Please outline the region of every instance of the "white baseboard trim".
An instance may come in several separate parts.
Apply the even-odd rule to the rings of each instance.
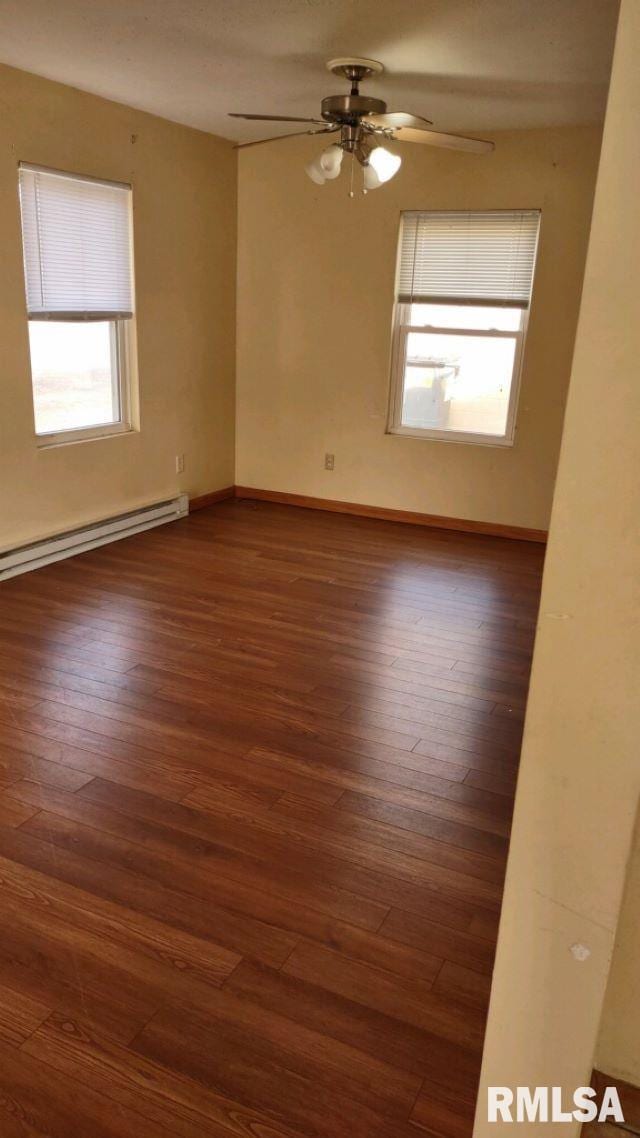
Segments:
[[[178,519],[187,515],[189,511],[188,496],[181,495],[174,499],[157,503],[58,535],[0,553],[0,581],[54,562]]]

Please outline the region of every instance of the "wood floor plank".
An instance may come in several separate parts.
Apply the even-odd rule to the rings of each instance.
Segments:
[[[146,1059],[137,1053],[133,1062],[131,1051],[99,1036],[79,1020],[55,1013],[31,1037],[22,1048],[25,1053],[53,1068],[65,1077],[76,1077],[106,1095],[119,1107],[131,1108],[153,1123],[168,1127],[170,1132],[183,1138],[244,1138],[250,1133],[264,1134],[266,1138],[300,1138],[299,1132],[288,1130],[271,1118],[167,1068]]]
[[[376,793],[377,787],[371,783],[364,793],[347,791],[339,798],[339,807],[344,811],[376,819],[416,833],[425,835],[460,848],[496,856],[506,855],[507,845],[507,835],[483,824],[484,819],[471,811],[454,811],[451,818],[446,808],[442,808],[434,798],[409,792],[400,793],[390,786],[386,793]]]
[[[458,1041],[453,1043],[441,1036],[437,1037],[426,1031],[343,995],[285,973],[244,960],[227,982],[226,987],[249,1000],[350,1045],[401,1070],[423,1077],[428,1074],[445,1086],[464,1086],[477,1069],[478,1059],[476,1051]]]
[[[499,908],[500,883],[480,882],[462,867],[454,870],[418,860],[342,834],[337,835],[308,821],[298,821],[284,817],[276,808],[254,807],[249,816],[244,808],[238,811],[209,786],[186,796],[181,804],[160,803],[153,796],[132,792],[102,780],[95,780],[75,796],[53,795],[18,784],[6,792],[25,801],[50,802],[52,809],[79,820],[92,818],[99,829],[104,815],[84,807],[84,802],[91,802],[147,822],[155,823],[227,848],[283,868],[289,865],[292,845],[298,845],[297,869],[308,873],[310,881],[320,876],[326,884],[335,882],[357,894],[385,904],[405,904],[420,911],[435,891],[449,890],[452,898],[475,907]]]
[[[24,1128],[16,1133],[31,1135],[39,1135],[43,1138],[66,1138],[83,1132],[93,1138],[168,1138],[172,1131],[157,1122],[151,1123],[136,1111],[122,1106],[116,1107],[111,1099],[75,1077],[67,1076],[61,1086],[60,1073],[29,1055],[23,1050],[17,1051],[0,1043],[0,1131],[4,1136],[17,1121]]]
[[[441,1138],[472,1138],[477,1080],[471,1081],[467,1092],[462,1095],[453,1095],[431,1080],[426,1080],[417,1098],[410,1116],[411,1124],[416,1127],[416,1137],[425,1132],[433,1138],[434,1134]]]
[[[249,1052],[262,1055],[268,1064],[274,1063],[304,1079],[316,1080],[322,1086],[396,1118],[406,1118],[421,1084],[417,1077],[297,1021],[245,998],[227,987],[210,995],[207,1003],[198,1007],[172,1005],[161,1010],[145,1027],[135,1042],[136,1049],[145,1052],[145,1042],[166,1030],[178,1038],[192,1035],[187,1026],[207,1040],[207,1052],[219,1050],[225,1068],[235,1052],[242,1056]],[[180,1021],[184,1016],[186,1032]]]
[[[481,913],[476,913],[471,921],[470,930],[473,934],[495,942],[497,940],[499,920],[499,916],[484,911]]]
[[[325,830],[335,830],[343,840],[352,838],[406,854],[412,857],[460,871],[471,876],[502,884],[505,869],[499,856],[484,855],[477,850],[472,852],[444,840],[428,837],[407,828],[376,820],[348,810],[348,799],[344,795],[332,806],[311,803],[297,796],[287,794],[279,798],[272,808],[274,813],[308,822]],[[455,832],[452,826],[450,834]]]
[[[85,929],[75,922],[53,917],[48,907],[30,907],[4,893],[3,898],[3,933],[0,948],[0,971],[5,983],[10,982],[13,965],[20,964],[20,978],[33,976],[38,982],[38,991],[34,991],[33,998],[40,1001],[39,991],[46,992],[45,1003],[53,1007],[61,1005],[68,1009],[83,1007],[107,1033],[123,1042],[129,1042],[164,1002],[162,982],[168,976],[169,966],[156,965],[155,969],[141,954]]]
[[[78,822],[60,814],[42,811],[21,826],[21,833],[38,838],[53,847],[69,850],[79,849],[87,858],[110,866],[133,869],[137,874],[213,904],[220,903],[234,911],[258,916],[262,920],[301,934],[308,934],[317,927],[323,928],[327,917],[345,919],[359,927],[378,929],[390,907],[338,887],[325,886],[292,869],[287,872],[270,869],[254,859],[239,856],[228,850],[206,851],[205,859],[198,855],[199,840],[190,841],[175,831],[171,833],[130,820],[124,815],[102,811],[99,827]]]
[[[327,926],[321,942],[324,946],[339,952],[344,956],[355,961],[381,968],[397,976],[424,981],[433,981],[440,971],[443,963],[442,959],[424,951],[406,946],[386,938],[378,933],[373,934],[341,922],[333,922]]]
[[[243,1138],[250,1133],[268,1138],[470,1138],[498,924],[543,556],[537,545],[258,503],[228,501],[176,522],[7,581],[0,586],[0,1134],[5,1138]]]
[[[27,1040],[40,1024],[44,1022],[51,1013],[52,1007],[17,990],[0,983],[0,1040],[12,1046],[18,1047]]]
[[[443,1001],[434,996],[433,982],[424,980],[400,978],[374,966],[356,961],[336,951],[312,944],[299,944],[283,967],[283,972],[360,1003],[449,1040],[480,1049],[483,1036],[483,1019],[459,1008],[453,1000]]]
[[[137,873],[135,869],[120,866],[107,859],[97,860],[80,854],[76,849],[52,848],[50,843],[18,830],[0,829],[0,853],[19,865],[37,869],[53,878],[81,888],[91,894],[123,905],[134,914],[139,913],[161,921],[170,928],[176,928],[236,951],[246,957],[277,966],[284,962],[299,939],[298,935],[261,919],[255,915],[234,912],[214,903],[203,905],[201,899]]]
[[[32,757],[40,757],[91,776],[115,774],[124,784],[143,789],[151,788],[159,796],[177,800],[195,786],[196,778],[189,770],[163,760],[162,756],[147,749],[128,748],[98,736],[57,725],[33,715],[19,727],[14,716],[11,724],[1,724],[0,737],[15,750]]]
[[[433,991],[445,997],[450,997],[458,1001],[480,1009],[485,1010],[488,1004],[491,984],[490,977],[446,960],[440,970],[433,986]]]
[[[25,821],[37,812],[37,807],[33,807],[26,803],[21,802],[3,793],[0,793],[0,826],[5,827],[18,827]]]
[[[420,912],[433,893],[446,891],[452,899],[491,909],[499,909],[501,892],[499,886],[491,882],[479,882],[476,877],[429,862],[418,862],[402,854],[385,853],[379,848],[343,836],[336,838],[308,822],[296,824],[284,822],[274,810],[253,817],[240,834],[238,825],[227,839],[246,850],[252,845],[266,858],[281,861],[287,857],[287,846],[297,842],[303,850],[296,861],[299,867],[308,866],[311,872],[320,871],[325,881],[340,881],[344,887],[385,904],[397,904]],[[217,812],[217,804],[210,788],[187,795],[183,802],[203,807],[205,813]],[[233,828],[218,823],[217,833],[222,837]],[[259,834],[251,835],[249,826]]]
[[[252,1109],[265,1112],[277,1121],[282,1120],[287,1127],[300,1130],[307,1138],[343,1138],[345,1132],[354,1138],[409,1138],[410,1126],[360,1102],[353,1093],[349,1096],[341,1092],[341,1080],[335,1079],[340,1089],[321,1080],[319,1065],[312,1079],[292,1067],[283,1066],[285,1058],[276,1051],[267,1058],[254,1039],[239,1031],[222,1031],[208,1019],[182,1009],[170,1009],[157,1016],[138,1037],[134,1048],[146,1058],[170,1067],[208,1087],[212,1083],[226,1094],[241,1101]]]
[[[432,778],[406,769],[398,774],[398,768],[369,763],[355,764],[365,771],[346,769],[313,759],[308,760],[282,750],[277,751],[267,748],[256,747],[249,752],[250,758],[259,760],[263,764],[302,775],[307,778],[327,782],[342,789],[421,809],[440,818],[461,822],[496,835],[506,835],[509,831],[509,822],[503,804],[496,795],[492,795],[490,804],[474,795],[471,801],[458,802],[453,796],[459,785],[440,780],[444,785],[435,787]]]
[[[381,933],[389,938],[411,946],[418,946],[448,961],[460,964],[465,967],[490,975],[493,965],[494,947],[492,943],[477,937],[468,930],[463,931],[444,926],[437,921],[437,914],[427,914],[423,917],[397,909],[392,909],[380,929]]]
[[[49,760],[36,757],[5,747],[0,747],[0,776],[8,781],[16,781],[27,779],[64,790],[74,791],[91,781],[93,776],[86,771]]]
[[[183,932],[82,891],[0,857],[0,896],[8,908],[17,907],[20,918],[29,912],[45,920],[59,920],[77,931],[76,944],[80,945],[83,934],[99,938],[108,946],[124,953],[133,953],[147,961],[145,981],[154,974],[171,990],[183,980],[195,979],[202,983],[220,986],[242,959],[240,955],[213,943]],[[176,976],[166,969],[176,969]],[[128,969],[134,972],[135,964]]]

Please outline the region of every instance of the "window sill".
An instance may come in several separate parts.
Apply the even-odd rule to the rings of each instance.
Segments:
[[[389,427],[386,433],[391,436],[418,439],[425,441],[450,443],[477,446],[499,448],[510,448],[514,446],[515,438],[511,437],[480,435],[464,432],[425,430],[403,427]]]
[[[135,429],[131,424],[118,423],[99,427],[57,432],[35,436],[38,449],[49,449],[107,439],[113,437],[137,433]]]

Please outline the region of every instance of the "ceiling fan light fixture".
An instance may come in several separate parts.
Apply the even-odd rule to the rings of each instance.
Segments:
[[[321,163],[322,155],[318,155],[311,161],[305,165],[304,169],[310,179],[317,185],[324,185],[327,179],[327,175]]]
[[[366,165],[363,169],[363,180],[364,190],[367,191],[373,190],[380,187],[382,184],[374,168],[370,165]]]
[[[402,160],[400,156],[381,146],[377,146],[372,149],[369,158],[369,163],[365,170],[365,185],[367,189],[373,189],[391,179],[399,170]],[[373,169],[376,179],[375,185],[370,175],[371,184],[367,185],[367,173]]]
[[[341,147],[337,144],[332,144],[319,155],[319,163],[325,178],[329,180],[335,179],[339,176],[344,153]]]

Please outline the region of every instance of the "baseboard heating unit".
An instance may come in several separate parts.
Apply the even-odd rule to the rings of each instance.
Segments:
[[[80,553],[186,516],[189,511],[188,496],[181,495],[174,499],[156,503],[151,505],[42,540],[0,553],[0,581]]]

